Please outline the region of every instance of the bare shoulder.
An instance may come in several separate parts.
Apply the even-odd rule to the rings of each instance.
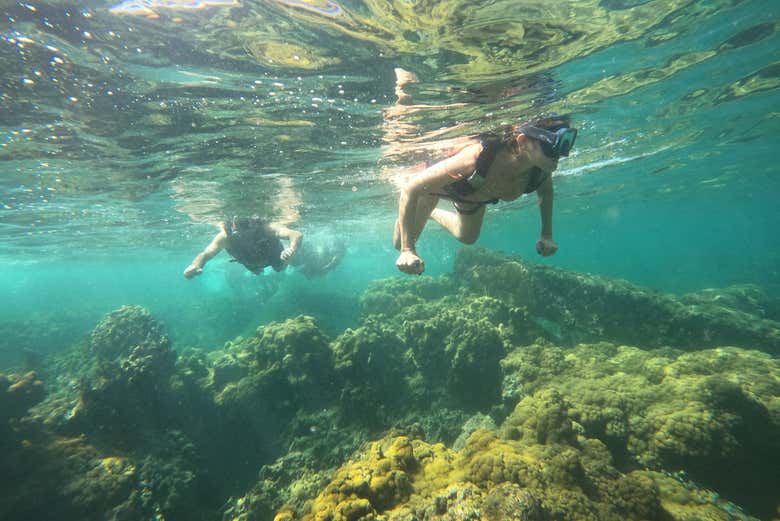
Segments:
[[[478,158],[483,148],[482,143],[473,143],[466,146],[453,156],[445,160],[450,171],[459,173],[470,172],[475,168]]]

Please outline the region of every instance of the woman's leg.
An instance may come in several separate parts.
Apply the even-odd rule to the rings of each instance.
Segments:
[[[439,198],[435,196],[426,195],[419,197],[415,214],[415,218],[410,231],[413,242],[416,243],[428,220],[437,205]],[[394,234],[393,239],[395,248],[400,251],[401,247],[401,239],[398,219],[395,221]]]
[[[448,211],[436,208],[431,212],[430,217],[453,235],[458,240],[466,244],[471,244],[475,243],[479,236],[486,209],[485,205],[481,205],[474,213],[467,214]]]

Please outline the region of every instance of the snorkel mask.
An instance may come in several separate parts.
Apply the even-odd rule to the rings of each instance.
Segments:
[[[526,135],[539,141],[541,147],[544,154],[551,159],[556,159],[561,156],[566,157],[569,153],[574,144],[577,134],[577,129],[566,127],[561,128],[556,131],[550,131],[530,125],[524,125],[517,131]]]

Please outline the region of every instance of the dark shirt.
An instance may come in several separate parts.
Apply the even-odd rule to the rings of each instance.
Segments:
[[[280,256],[284,248],[281,241],[273,230],[264,222],[258,219],[250,219],[239,226],[235,226],[232,222],[225,223],[225,228],[228,238],[226,249],[233,258],[255,274],[261,273],[265,267],[270,266],[276,271],[281,271],[285,269],[286,265]]]

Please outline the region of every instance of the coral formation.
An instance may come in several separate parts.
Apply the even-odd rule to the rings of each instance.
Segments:
[[[529,439],[509,440],[479,429],[470,437],[461,451],[454,451],[443,446],[403,437],[388,437],[369,444],[355,457],[341,467],[303,515],[298,518],[290,509],[282,509],[275,519],[310,521],[406,521],[416,519],[437,520],[544,521],[549,519],[606,521],[613,520],[681,520],[706,519],[728,521],[739,511],[732,506],[712,501],[712,494],[659,473],[636,471],[623,474],[611,466],[609,453],[600,441],[584,438],[563,442],[537,443]],[[531,408],[541,408],[548,397],[542,397],[541,403],[525,404]],[[563,412],[559,426],[568,421]]]
[[[762,512],[772,511],[776,501],[777,470],[780,462],[780,362],[763,353],[735,348],[721,348],[688,353],[671,350],[644,351],[637,348],[601,343],[568,349],[547,345],[533,345],[515,349],[502,362],[509,386],[521,380],[524,393],[555,390],[571,403],[571,415],[587,436],[599,438],[607,445],[618,463],[626,467],[642,467],[675,471],[684,469],[690,477],[725,494],[743,504],[749,503]]]
[[[163,325],[153,317],[149,311],[140,306],[128,305],[108,314],[102,319],[91,333],[89,339],[89,349],[100,361],[113,361],[120,357],[128,357],[131,350],[140,345],[152,345],[165,348],[169,346],[169,340],[163,332]]]
[[[30,371],[22,375],[17,375],[13,374],[7,375],[0,373],[0,429],[2,429],[10,419],[19,417],[24,415],[28,409],[43,399],[45,395],[45,390],[42,383],[37,377],[35,372]]]
[[[393,279],[374,283],[362,298],[362,320],[330,340],[311,316],[270,323],[217,349],[174,351],[161,323],[143,308],[128,305],[104,317],[85,342],[43,362],[40,374],[49,385],[46,393],[36,374],[0,375],[1,518],[12,519],[48,518],[90,520],[141,519],[255,521],[569,520],[752,521],[737,503],[764,520],[776,516],[780,439],[780,362],[767,353],[776,350],[774,299],[748,286],[698,292],[679,298],[650,292],[625,283],[533,265],[517,258],[471,249],[458,257],[455,273],[437,278]]]
[[[556,325],[556,341],[570,344],[603,340],[645,347],[673,346],[688,349],[726,345],[734,345],[780,353],[780,323],[742,310],[711,302],[706,305],[693,304],[621,281],[534,264],[517,257],[510,257],[477,248],[461,249],[456,259],[453,277],[478,294],[485,293],[510,305],[523,305],[534,316]]]

